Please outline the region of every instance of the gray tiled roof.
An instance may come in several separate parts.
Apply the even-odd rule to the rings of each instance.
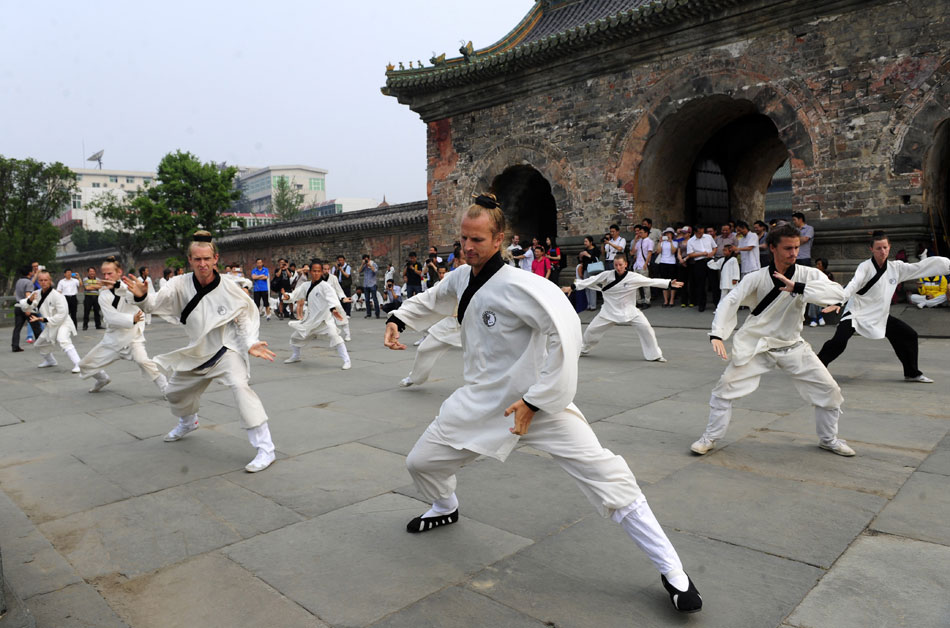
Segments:
[[[590,23],[602,18],[606,18],[622,12],[650,4],[653,0],[575,0],[567,2],[551,2],[549,7],[545,10],[537,24],[518,45],[525,44]]]

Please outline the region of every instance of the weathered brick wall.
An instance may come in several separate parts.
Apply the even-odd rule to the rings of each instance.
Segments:
[[[408,257],[409,252],[414,251],[424,258],[429,245],[427,226],[426,201],[390,206],[383,210],[376,209],[353,212],[336,216],[250,229],[225,235],[217,239],[220,253],[219,263],[223,266],[229,264],[241,264],[247,275],[257,258],[262,258],[267,267],[272,268],[281,256],[297,264],[315,258],[335,261],[336,256],[342,253],[356,270],[364,253],[370,253],[381,269],[379,277],[381,282],[384,264],[391,261],[400,270]],[[136,266],[147,265],[154,282],[161,278],[166,259],[175,253],[168,251],[150,251],[137,261]],[[83,269],[91,265],[97,266],[110,251],[99,251],[90,253],[61,256],[56,260],[60,265],[67,264]],[[446,248],[444,242],[432,241],[442,249]]]
[[[512,164],[531,164],[550,182],[558,207],[558,232],[561,237],[601,232],[613,221],[626,229],[648,214],[661,226],[682,218],[682,200],[668,182],[679,183],[683,174],[668,171],[677,160],[689,162],[717,127],[745,112],[768,115],[792,162],[794,210],[804,212],[819,233],[816,254],[859,259],[865,257],[864,233],[874,226],[894,229],[897,248],[912,249],[928,228],[926,178],[938,176],[926,166],[940,122],[950,118],[950,15],[945,2],[865,2],[846,11],[739,36],[725,45],[658,56],[615,71],[580,77],[567,84],[555,65],[550,66],[550,86],[499,105],[428,122],[429,230],[435,240],[447,240],[455,228],[456,210],[469,204],[471,193],[487,189],[493,177]],[[761,189],[734,192],[742,197],[737,218],[761,218],[762,194],[773,171],[755,172],[765,166],[739,162],[750,180],[734,182]],[[668,41],[674,52],[685,35]],[[623,53],[614,48],[601,54],[618,56]],[[933,211],[946,213],[945,199]],[[929,167],[947,170],[945,161]],[[822,249],[822,232],[829,235]]]

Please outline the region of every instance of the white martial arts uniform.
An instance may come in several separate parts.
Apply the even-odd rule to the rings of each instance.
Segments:
[[[69,313],[68,306],[65,296],[55,289],[51,288],[44,298],[41,290],[34,290],[30,297],[22,299],[19,303],[21,309],[28,317],[32,313],[41,318],[46,319],[46,326],[33,345],[44,358],[43,366],[55,365],[56,362],[52,355],[52,346],[57,343],[74,364],[74,368],[78,367],[80,359],[71,339],[78,333]]]
[[[163,393],[167,381],[154,362],[148,356],[145,348],[144,321],[134,322],[134,315],[140,311],[138,307],[129,302],[132,297],[126,286],[119,284],[112,289],[102,289],[97,299],[105,322],[106,330],[100,342],[80,360],[81,378],[95,377],[99,380],[107,379],[104,367],[120,359],[133,360],[143,372]]]
[[[643,275],[628,270],[621,279],[615,271],[603,272],[593,277],[575,281],[575,288],[580,289],[591,289],[603,292],[603,307],[590,323],[583,336],[582,353],[586,353],[597,344],[609,328],[615,325],[631,324],[637,332],[645,360],[654,361],[663,357],[653,329],[646,317],[636,307],[637,291],[642,288],[649,292],[650,288],[670,289],[671,279],[651,279]]]
[[[934,275],[945,275],[950,273],[950,261],[947,257],[933,256],[916,263],[909,263],[898,260],[887,260],[883,274],[865,294],[858,294],[879,270],[872,259],[866,260],[859,264],[852,279],[844,289],[844,296],[841,302],[847,302],[842,310],[841,321],[851,320],[854,330],[860,335],[870,339],[884,339],[893,294],[902,282]]]
[[[332,310],[337,310],[345,318],[339,299],[336,293],[327,281],[322,279],[316,282],[309,282],[303,295],[306,300],[306,311],[303,320],[289,322],[288,325],[294,330],[290,338],[291,354],[290,362],[299,361],[301,349],[308,344],[309,340],[320,335],[326,335],[329,339],[329,347],[335,348],[344,363],[343,369],[349,369],[350,360],[343,337],[339,333]]]
[[[719,271],[719,278],[720,298],[724,297],[731,290],[735,288],[740,278],[740,266],[735,256],[727,258],[725,257],[707,261],[708,268]]]
[[[723,437],[731,418],[732,401],[752,393],[757,389],[761,375],[776,367],[791,378],[800,395],[815,406],[817,432],[822,443],[829,445],[836,441],[840,406],[843,400],[839,387],[807,342],[801,338],[804,313],[807,304],[829,305],[840,302],[844,290],[818,269],[794,264],[790,270],[794,273],[787,277],[796,283],[796,292],[776,291],[775,267],[771,265],[745,276],[735,289],[719,301],[712,325],[710,338],[728,339],[737,325],[737,309],[744,304],[753,311],[734,335],[730,361],[711,394],[709,419],[704,438],[714,441]],[[775,296],[769,304],[767,296]]]
[[[343,321],[333,317],[333,321],[342,332],[344,340],[350,336],[349,317],[342,306],[342,300],[348,298],[343,290],[337,276],[332,273],[324,277],[325,280],[335,293],[341,305],[337,308],[342,316]]]
[[[428,329],[425,337],[419,345],[416,353],[411,371],[408,377],[412,384],[419,385],[427,381],[435,364],[441,356],[453,347],[461,348],[461,327],[455,315],[443,319]]]
[[[434,288],[409,299],[390,317],[420,331],[458,310],[462,313],[461,330],[465,382],[444,403],[407,458],[407,467],[421,493],[433,503],[433,511],[455,500],[456,470],[483,454],[503,461],[519,443],[548,452],[577,482],[584,494],[600,513],[620,523],[663,573],[683,572],[678,556],[655,520],[626,461],[603,447],[572,399],[576,391],[581,332],[579,318],[557,286],[539,276],[506,265],[497,253],[475,278],[466,264],[449,274]],[[513,418],[504,416],[505,408],[520,399],[538,409],[525,436],[512,435]]]
[[[268,418],[259,398],[249,386],[249,348],[259,342],[259,313],[252,300],[234,281],[221,278],[218,273],[208,286],[201,287],[191,273],[173,277],[160,292],[149,291],[143,300],[133,301],[144,311],[159,315],[180,318],[189,309],[183,325],[189,340],[187,347],[153,357],[154,362],[163,370],[171,373],[165,393],[173,415],[183,418],[195,415],[199,407],[200,396],[212,381],[218,378],[231,389],[243,427],[248,430],[249,439],[255,447],[273,450],[267,425]],[[203,296],[196,298],[200,291]]]

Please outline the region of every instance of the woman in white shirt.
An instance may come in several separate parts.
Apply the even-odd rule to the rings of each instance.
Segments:
[[[659,255],[658,268],[658,278],[665,279],[676,279],[677,274],[678,254],[678,247],[673,241],[674,231],[670,226],[663,231],[659,242],[657,246]],[[676,288],[662,289],[664,302],[662,307],[672,307],[675,299]]]

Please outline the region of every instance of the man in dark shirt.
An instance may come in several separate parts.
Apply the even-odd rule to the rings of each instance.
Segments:
[[[410,298],[416,294],[422,292],[422,280],[423,270],[417,259],[417,254],[414,252],[410,252],[408,261],[404,270],[403,277],[406,283],[406,298]]]
[[[25,266],[20,269],[20,276],[15,285],[15,296],[17,303],[25,298],[27,294],[34,290],[33,271],[32,266]],[[23,325],[28,322],[28,315],[23,312],[19,307],[14,307],[15,317],[15,324],[12,339],[12,351],[17,352],[24,351],[20,346],[20,335]],[[38,338],[42,331],[42,328],[39,322],[30,322],[29,324],[33,331],[34,337]]]

